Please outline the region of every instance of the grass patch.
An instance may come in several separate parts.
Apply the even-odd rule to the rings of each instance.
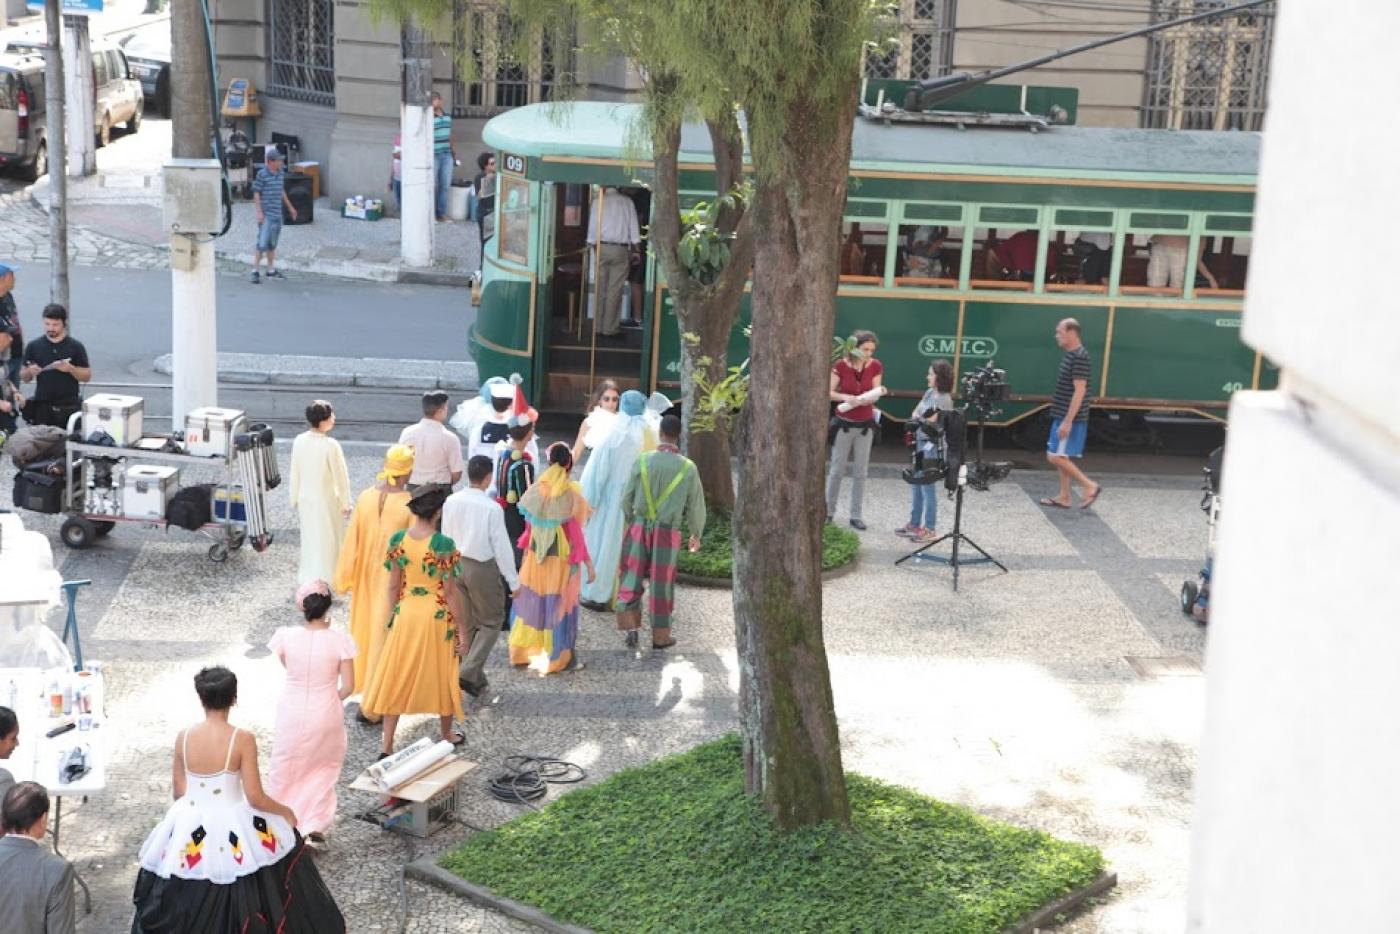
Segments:
[[[680,572],[700,577],[727,579],[732,578],[732,526],[730,516],[723,513],[711,513],[707,518],[705,532],[702,537],[700,550],[693,554],[683,548],[680,554],[678,567]],[[822,532],[822,562],[824,571],[844,566],[855,559],[859,546],[859,536],[853,532],[826,522]]]
[[[942,934],[989,934],[1093,880],[1104,868],[1098,849],[994,821],[902,788],[850,773],[847,777],[853,814],[852,833],[828,825],[785,834],[776,833],[758,802],[744,795],[739,740],[731,735],[676,756],[622,772],[601,783],[569,793],[543,809],[511,821],[492,832],[476,834],[440,861],[445,869],[499,894],[537,907],[559,920],[606,932],[684,931],[689,932],[938,932]]]

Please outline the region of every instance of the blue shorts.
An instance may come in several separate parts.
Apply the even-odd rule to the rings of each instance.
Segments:
[[[1047,446],[1047,452],[1052,455],[1075,457],[1082,456],[1087,438],[1087,421],[1077,421],[1072,425],[1067,439],[1061,440],[1058,433],[1061,422],[1061,418],[1055,418],[1051,424]]]
[[[257,243],[257,250],[264,252],[276,249],[282,225],[282,220],[268,216],[258,228]]]

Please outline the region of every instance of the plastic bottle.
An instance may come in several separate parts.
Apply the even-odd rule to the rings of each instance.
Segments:
[[[62,715],[63,709],[63,693],[56,679],[51,682],[48,692],[48,696],[50,705],[50,715],[56,717]]]
[[[67,715],[72,713],[74,697],[71,679],[64,678],[62,688],[62,714]]]
[[[17,706],[18,694],[18,689],[16,684],[12,678],[7,684],[6,693],[6,701],[5,706],[11,710],[15,710]]]

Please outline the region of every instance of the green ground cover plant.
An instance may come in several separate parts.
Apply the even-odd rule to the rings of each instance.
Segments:
[[[707,578],[732,579],[732,529],[730,517],[721,512],[708,515],[700,550],[693,554],[683,548],[680,555],[678,568],[681,573]],[[829,523],[823,526],[822,552],[823,570],[828,571],[848,564],[856,558],[860,540],[856,533]]]
[[[1105,867],[1098,849],[1000,822],[902,788],[848,773],[853,830],[824,825],[783,834],[776,831],[758,802],[744,794],[739,740],[733,734],[676,756],[622,772],[598,784],[568,793],[548,806],[471,838],[440,861],[444,868],[499,895],[536,906],[556,919],[603,932],[909,932],[992,934],[1034,910],[1092,881]]]

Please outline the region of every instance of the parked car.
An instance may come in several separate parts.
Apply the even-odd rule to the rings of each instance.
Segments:
[[[144,111],[144,95],[139,81],[133,78],[123,51],[115,45],[103,42],[93,42],[92,52],[93,99],[94,105],[94,130],[98,147],[104,146],[110,141],[112,129],[119,124],[125,124],[128,133],[137,133]],[[42,57],[44,45],[42,40],[12,40],[8,46],[8,53],[17,55]]]
[[[132,76],[140,81],[145,99],[160,113],[170,116],[170,101],[171,37],[169,23],[165,22],[142,28],[123,39],[120,44],[130,66]]]
[[[30,181],[46,174],[48,169],[46,113],[44,83],[44,61],[42,56],[26,53],[7,53],[0,53],[0,167],[15,168]]]

